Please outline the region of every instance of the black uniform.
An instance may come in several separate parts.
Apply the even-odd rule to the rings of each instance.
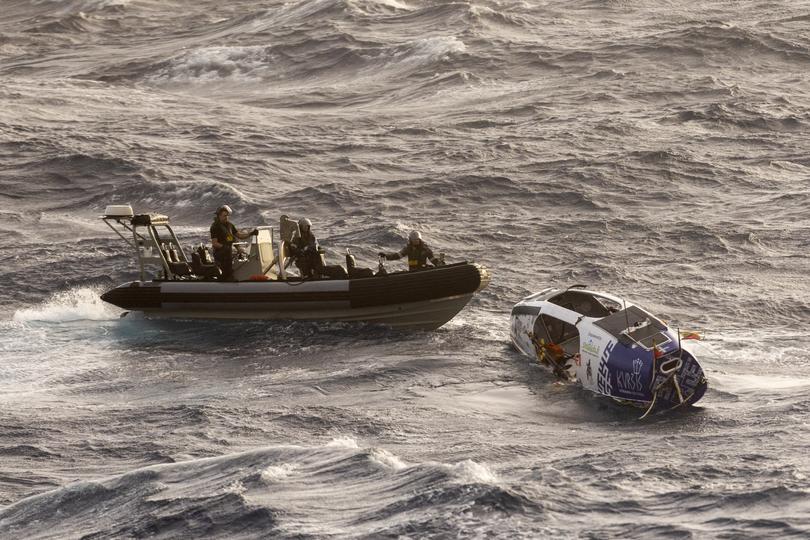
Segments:
[[[323,272],[317,241],[311,230],[309,230],[296,237],[291,241],[290,248],[291,255],[295,257],[295,263],[301,273],[302,277],[315,277],[320,276]]]
[[[409,270],[412,271],[426,268],[428,260],[435,265],[439,265],[439,261],[434,256],[432,250],[425,242],[421,241],[415,245],[410,242],[398,252],[383,254],[387,260],[397,260],[403,257],[407,256],[408,260]]]
[[[210,230],[211,238],[216,240],[224,247],[218,248],[214,248],[214,257],[218,265],[222,272],[222,280],[233,280],[233,269],[232,246],[237,234],[237,228],[232,222],[222,223],[217,218],[211,226]]]

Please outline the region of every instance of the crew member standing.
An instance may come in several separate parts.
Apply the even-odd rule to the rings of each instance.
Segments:
[[[378,256],[383,257],[387,260],[397,260],[407,255],[408,260],[409,272],[426,268],[428,259],[434,266],[442,266],[444,261],[434,256],[433,252],[429,246],[423,241],[420,232],[413,230],[409,235],[409,243],[398,252],[390,253],[380,252]]]
[[[259,234],[257,229],[247,233],[240,233],[234,224],[229,221],[229,217],[232,212],[230,206],[224,205],[217,210],[215,219],[210,228],[210,232],[215,261],[222,272],[221,280],[226,281],[234,281],[233,274],[233,243],[235,239],[246,239],[253,235]]]

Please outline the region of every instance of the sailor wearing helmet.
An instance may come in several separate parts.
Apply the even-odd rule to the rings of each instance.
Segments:
[[[224,205],[217,209],[214,221],[210,228],[210,232],[214,255],[217,264],[222,271],[222,275],[221,279],[225,281],[233,281],[233,243],[236,238],[241,239],[246,239],[253,235],[259,234],[257,230],[246,233],[240,233],[234,224],[229,221],[229,217],[232,212],[230,206]]]
[[[312,278],[321,276],[323,272],[323,265],[320,254],[318,243],[312,231],[312,223],[308,218],[303,218],[298,221],[299,231],[299,235],[292,239],[290,246],[290,255],[295,257],[296,266],[298,267],[302,277],[307,278]]]
[[[388,260],[397,260],[407,255],[408,260],[409,272],[426,268],[428,259],[435,267],[445,264],[440,258],[435,257],[432,250],[423,240],[420,232],[414,230],[410,232],[408,244],[399,251],[391,253],[381,252],[378,255]]]

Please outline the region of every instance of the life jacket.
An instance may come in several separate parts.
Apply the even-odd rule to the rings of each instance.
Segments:
[[[231,226],[230,222],[226,223],[222,223],[218,219],[214,221],[214,226],[220,229],[220,232],[225,232],[225,244],[232,244],[235,240],[232,232],[233,226]]]
[[[556,365],[557,362],[565,357],[565,351],[561,346],[553,342],[546,342],[544,339],[535,337],[531,335],[531,339],[536,351],[537,357],[539,361],[544,363],[549,362]]]
[[[556,360],[562,359],[565,355],[564,349],[559,345],[555,343],[550,342],[545,345],[545,347],[548,351],[554,358]]]
[[[311,230],[296,237],[292,240],[292,245],[299,250],[302,251],[308,246],[312,246],[317,252],[318,246],[317,240]]]
[[[421,242],[415,246],[410,243],[408,244],[406,254],[408,258],[408,262],[409,270],[415,270],[427,267],[426,266],[430,251],[424,243],[425,242]]]

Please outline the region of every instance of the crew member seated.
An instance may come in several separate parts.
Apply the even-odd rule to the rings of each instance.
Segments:
[[[409,271],[414,271],[428,268],[427,262],[428,260],[435,266],[440,266],[444,264],[442,260],[434,256],[433,251],[422,239],[420,232],[414,230],[410,232],[408,244],[398,252],[388,253],[380,251],[379,256],[389,260],[397,260],[405,256],[408,258]]]
[[[319,278],[323,273],[323,263],[316,238],[312,232],[312,224],[310,220],[306,218],[302,218],[298,223],[299,227],[299,235],[292,239],[290,246],[289,244],[290,255],[295,258],[295,263],[299,270],[302,278]]]
[[[239,232],[235,225],[229,221],[229,217],[232,212],[230,206],[224,205],[217,209],[215,219],[210,228],[210,232],[214,255],[215,260],[222,273],[220,280],[233,281],[233,243],[235,238],[246,239],[253,235],[258,235],[258,229],[245,233]]]

